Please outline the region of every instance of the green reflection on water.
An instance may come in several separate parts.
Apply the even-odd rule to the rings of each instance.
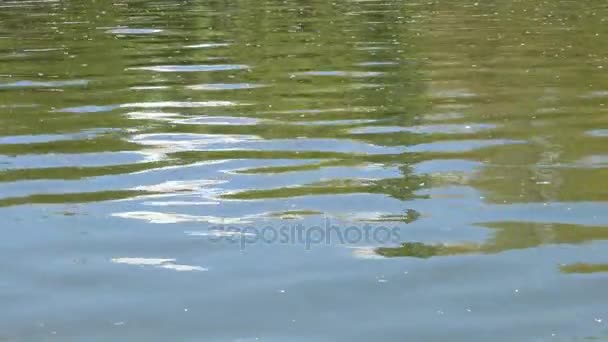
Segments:
[[[16,183],[34,180],[82,180],[104,176],[120,177],[140,172],[215,160],[302,160],[301,165],[258,165],[239,169],[235,172],[253,176],[290,174],[295,185],[264,189],[243,187],[222,195],[221,199],[260,200],[320,195],[377,194],[404,201],[434,199],[419,191],[451,185],[464,185],[479,191],[487,204],[570,202],[602,202],[608,200],[607,117],[605,80],[607,47],[601,40],[608,32],[603,19],[608,9],[598,4],[560,1],[485,3],[465,7],[453,2],[410,4],[389,1],[382,3],[382,10],[367,11],[363,3],[312,1],[281,4],[272,1],[182,2],[155,7],[141,0],[119,7],[110,2],[74,1],[5,7],[0,15],[0,137],[18,142],[0,143],[1,166],[0,183]],[[382,248],[377,251],[384,256],[429,256],[476,253],[483,254],[554,244],[605,239],[602,229],[553,224],[547,225],[502,223],[494,228],[495,238],[481,244],[441,245],[405,244],[400,249]],[[88,154],[131,151],[155,158],[97,166],[75,163],[57,168],[39,164],[21,165],[11,157]],[[141,193],[119,188],[109,192],[38,194],[0,200],[3,206],[44,203],[90,202],[137,196]],[[303,182],[299,175],[331,168],[370,169],[372,165],[397,168],[399,175],[379,179],[343,178]],[[420,174],[413,171],[418,163],[437,160],[477,161],[481,167],[466,174],[439,171]],[[415,222],[423,213],[401,211],[381,215],[376,221]],[[180,145],[177,139],[194,140],[203,136],[212,138],[198,145]],[[160,142],[138,139],[153,134],[172,136]],[[264,149],[253,141],[277,143]],[[44,135],[54,135],[50,141],[34,141]],[[92,131],[97,133],[75,138],[71,135]],[[535,235],[547,230],[554,236]]]
[[[378,254],[387,257],[406,257],[427,258],[439,256],[479,254],[493,254],[520,249],[536,248],[546,245],[568,244],[576,245],[598,241],[608,240],[608,228],[570,224],[519,222],[491,222],[478,225],[491,229],[492,237],[481,243],[473,243],[427,244],[419,242],[406,242],[398,247],[384,247],[375,249]],[[594,265],[579,264],[560,267],[565,273],[585,273],[600,272],[608,269],[601,265]]]
[[[570,274],[582,274],[601,273],[608,272],[608,264],[597,264],[579,263],[574,264],[564,265],[560,266],[560,270],[565,273]]]

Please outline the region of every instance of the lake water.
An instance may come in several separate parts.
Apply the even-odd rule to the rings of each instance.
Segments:
[[[579,341],[608,338],[608,46],[608,3],[597,1],[320,1],[222,1],[116,0],[14,1],[0,1],[0,304],[0,341]]]

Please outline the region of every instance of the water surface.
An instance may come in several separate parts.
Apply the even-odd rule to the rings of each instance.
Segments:
[[[0,1],[0,213],[1,217],[0,340],[15,341],[522,341],[577,341],[608,338],[608,298],[604,292],[608,278],[608,87],[607,4],[591,1],[336,1],[66,1]],[[328,224],[344,233],[349,227],[393,228],[398,240],[267,242],[248,228],[316,227]]]

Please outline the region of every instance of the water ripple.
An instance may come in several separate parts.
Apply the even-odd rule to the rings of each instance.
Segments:
[[[89,81],[87,80],[76,80],[54,81],[35,81],[23,80],[18,82],[0,84],[0,89],[23,88],[57,88],[77,86],[84,86],[88,85]]]
[[[111,33],[121,35],[149,35],[159,33],[164,31],[162,29],[142,28],[114,28],[116,29],[109,30],[108,33]]]
[[[0,121],[0,212],[2,219],[0,298],[5,312],[0,340],[123,340],[153,340],[166,335],[178,340],[370,341],[380,333],[385,341],[411,340],[504,341],[601,339],[608,305],[602,284],[608,270],[607,223],[608,132],[605,35],[608,7],[588,1],[435,2],[372,0],[336,1],[172,1],[0,0]],[[227,316],[239,324],[226,324]]]
[[[252,89],[265,87],[265,85],[252,84],[246,83],[217,83],[213,84],[203,84],[187,86],[187,88],[195,90],[215,91],[228,90]]]
[[[141,67],[137,67],[127,68],[127,70],[141,70],[159,72],[165,73],[180,72],[207,72],[220,71],[239,70],[250,69],[250,66],[246,65],[230,64],[201,64],[199,65],[164,65]]]

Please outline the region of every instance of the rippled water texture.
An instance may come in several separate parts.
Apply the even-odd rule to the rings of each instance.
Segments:
[[[0,341],[577,341],[608,338],[608,210],[608,43],[608,4],[601,1],[391,1],[288,1],[51,0],[45,1],[0,1],[0,271]],[[349,226],[394,229],[395,241],[267,242],[245,227],[322,226],[330,223],[343,233]]]

